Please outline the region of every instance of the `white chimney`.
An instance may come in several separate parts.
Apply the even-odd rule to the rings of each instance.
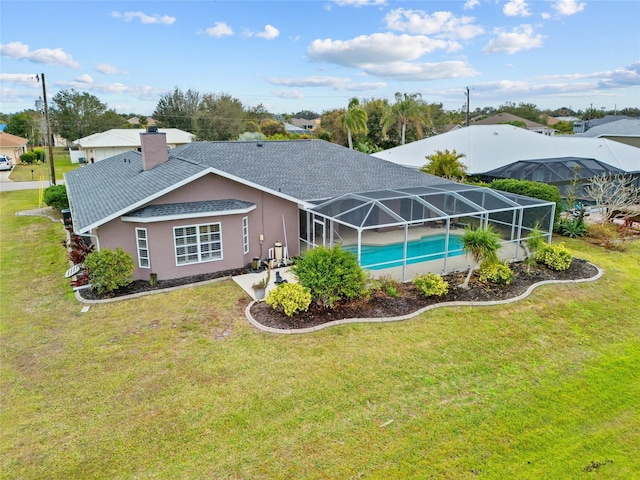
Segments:
[[[168,159],[168,151],[165,133],[158,132],[157,127],[149,127],[146,133],[140,133],[142,154],[143,170],[149,170],[167,161]]]

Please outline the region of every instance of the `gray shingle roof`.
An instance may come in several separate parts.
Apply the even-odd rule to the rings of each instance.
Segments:
[[[149,218],[190,214],[201,214],[213,212],[217,212],[241,210],[246,210],[256,205],[254,203],[233,199],[218,200],[164,204],[156,204],[147,206],[128,213],[126,217],[145,218]]]
[[[257,188],[301,202],[331,198],[348,193],[408,187],[438,185],[452,182],[321,140],[299,140],[295,141],[233,142],[196,142],[170,150],[168,161],[148,171],[143,171],[141,154],[135,151],[127,152],[67,173],[65,177],[76,231],[84,232],[118,216],[144,206],[148,202],[211,171]]]

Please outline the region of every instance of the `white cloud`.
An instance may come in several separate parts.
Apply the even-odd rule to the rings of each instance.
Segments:
[[[34,87],[38,85],[36,78],[36,74],[16,74],[0,73],[0,82],[5,83],[11,83]]]
[[[273,91],[271,92],[274,96],[285,99],[303,99],[305,98],[304,94],[303,94],[297,90],[282,90],[278,91]]]
[[[127,22],[130,22],[134,19],[139,19],[142,24],[158,24],[169,25],[173,24],[176,20],[176,18],[171,16],[165,15],[161,16],[157,14],[148,15],[140,11],[130,11],[122,13],[116,11],[112,11],[112,17],[122,19]]]
[[[386,0],[332,0],[332,3],[338,6],[351,6],[355,7],[372,6],[382,6],[387,4]]]
[[[542,47],[544,35],[539,34],[535,34],[531,25],[523,24],[507,32],[501,29],[497,29],[493,32],[497,34],[497,37],[491,40],[488,45],[483,48],[483,53],[500,53],[513,54],[523,50]]]
[[[264,27],[264,31],[259,33],[255,34],[255,36],[263,38],[270,40],[274,39],[278,37],[280,33],[278,29],[277,28],[269,24]]]
[[[14,59],[25,60],[35,63],[51,65],[57,64],[73,68],[80,68],[79,64],[73,60],[72,56],[59,48],[55,49],[42,48],[42,49],[30,50],[29,46],[20,42],[13,42],[0,45],[0,55],[6,56]]]
[[[212,36],[217,37],[230,36],[234,33],[231,27],[224,22],[215,22],[214,27],[210,27],[205,30],[206,34]]]
[[[77,82],[85,84],[89,84],[93,83],[93,79],[90,75],[86,74],[83,74],[75,79]]]
[[[310,58],[316,61],[322,61],[350,67],[359,67],[364,64],[379,63],[385,63],[404,60],[415,60],[423,55],[439,49],[455,49],[455,45],[443,40],[432,39],[425,36],[397,35],[390,33],[378,33],[370,35],[363,35],[347,41],[324,39],[317,39],[312,42],[307,51]]]
[[[435,12],[431,15],[421,10],[407,10],[400,8],[391,11],[386,15],[385,20],[388,28],[395,30],[414,34],[429,35],[434,35],[446,38],[458,38],[467,40],[475,37],[485,32],[483,28],[473,24],[476,18],[465,16],[456,18],[452,12],[444,11]]]
[[[557,11],[559,15],[564,16],[570,16],[583,11],[586,5],[585,3],[581,3],[576,0],[556,0],[552,6],[553,9]]]
[[[472,9],[480,4],[479,0],[467,0],[464,4],[463,8],[466,10],[468,10]]]
[[[127,72],[121,72],[118,68],[118,67],[108,64],[104,63],[99,63],[96,67],[96,71],[103,74],[108,75],[113,75],[118,74],[125,73]]]
[[[432,80],[456,78],[465,78],[475,76],[479,74],[478,72],[466,63],[461,61],[446,61],[438,63],[423,63],[395,62],[387,64],[378,64],[362,65],[363,70],[370,75],[392,80]]]
[[[344,77],[316,76],[308,76],[310,77],[286,78],[271,78],[267,81],[275,85],[280,85],[290,87],[306,88],[311,87],[325,87],[340,91],[367,91],[385,87],[387,83],[381,82],[353,82],[350,78]]]
[[[503,13],[507,16],[530,16],[531,14],[528,10],[528,6],[526,0],[511,0],[503,6]]]

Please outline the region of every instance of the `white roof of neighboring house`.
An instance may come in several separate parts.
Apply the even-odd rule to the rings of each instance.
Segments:
[[[122,147],[137,147],[141,146],[140,133],[145,133],[147,129],[112,129],[107,131],[91,135],[78,139],[74,143],[84,149],[89,148]],[[162,133],[166,133],[166,142],[170,145],[176,144],[180,145],[192,142],[194,136],[190,133],[174,128],[161,128],[157,130]]]
[[[573,136],[548,136],[510,125],[487,125],[466,127],[372,154],[373,156],[404,165],[419,168],[425,165],[428,161],[425,157],[438,151],[453,150],[466,156],[460,159],[467,167],[467,174],[480,174],[522,160],[569,157],[592,158],[627,172],[640,172],[640,148],[601,138],[588,138]]]
[[[640,119],[624,119],[598,125],[589,129],[584,133],[580,134],[580,136],[585,137],[617,136],[632,137],[640,137]]]

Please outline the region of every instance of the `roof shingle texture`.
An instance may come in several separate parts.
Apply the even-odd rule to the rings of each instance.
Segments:
[[[295,141],[233,142],[198,142],[171,149],[168,162],[143,172],[141,154],[135,151],[127,152],[67,173],[65,178],[76,230],[80,231],[117,214],[124,214],[171,190],[180,182],[187,182],[211,168],[223,175],[268,191],[302,201],[332,198],[344,194],[388,189],[449,184],[448,180],[433,176],[321,140],[299,140]]]

